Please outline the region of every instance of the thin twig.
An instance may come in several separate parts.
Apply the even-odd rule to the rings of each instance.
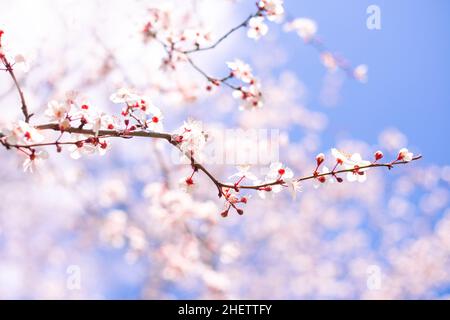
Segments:
[[[188,54],[196,52],[205,51],[210,50],[215,48],[224,40],[233,33],[241,28],[246,27],[250,19],[259,15],[260,14],[260,10],[257,11],[257,12],[248,16],[245,20],[235,27],[231,29],[217,40],[216,42],[211,45],[204,47],[200,47],[193,49],[182,51],[182,53]]]
[[[21,109],[23,114],[25,118],[25,122],[27,122],[28,123],[33,114],[29,114],[27,104],[25,99],[24,94],[18,81],[13,70],[12,66],[6,58],[7,57],[2,57],[2,62],[5,66],[7,71],[10,75],[13,80],[14,84],[18,91],[21,102]]]

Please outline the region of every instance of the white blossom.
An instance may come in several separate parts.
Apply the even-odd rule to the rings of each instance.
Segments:
[[[232,94],[234,98],[242,100],[239,108],[241,110],[253,110],[261,108],[263,106],[262,95],[259,82],[255,82],[255,83],[247,87],[242,87],[238,90],[234,90]]]
[[[293,178],[294,174],[292,170],[288,167],[284,166],[281,162],[275,162],[270,165],[269,171],[266,176],[270,180],[284,180]]]
[[[338,67],[338,62],[333,54],[329,52],[323,52],[322,54],[321,52],[320,58],[323,65],[331,72],[336,71]]]
[[[148,107],[146,111],[150,115],[148,119],[146,120],[146,124],[147,128],[151,130],[156,132],[160,132],[163,131],[163,124],[162,119],[163,121],[164,117],[160,109],[152,105],[152,106]]]
[[[198,29],[188,29],[183,31],[181,38],[184,41],[190,42],[199,47],[203,47],[206,46],[211,43],[211,36],[210,32],[206,32],[202,30]]]
[[[254,78],[252,74],[252,70],[250,66],[242,61],[238,59],[235,59],[235,60],[231,62],[227,62],[227,66],[230,68],[231,72],[232,75],[236,78],[246,83],[251,83]]]
[[[284,14],[283,0],[260,0],[258,4],[259,8],[265,10],[267,18],[271,21],[280,21]]]
[[[317,32],[318,28],[316,22],[313,20],[306,18],[298,18],[288,23],[286,23],[284,27],[285,31],[296,31],[299,36],[305,41],[309,41],[310,40],[314,37]]]
[[[41,163],[44,160],[48,159],[48,155],[47,151],[34,151],[23,163],[23,168],[24,172],[28,172],[26,171],[32,172],[30,173],[36,172],[37,168]]]
[[[290,192],[293,199],[295,200],[298,192],[300,192],[302,189],[300,183],[301,182],[296,179],[292,179],[285,179],[284,181],[288,188],[289,192]]]
[[[257,178],[254,174],[249,171],[251,167],[250,165],[240,165],[242,166],[237,166],[238,170],[239,171],[229,177],[229,179],[236,178],[240,178],[244,177],[249,179],[252,180],[256,180]]]
[[[189,193],[193,192],[196,189],[197,185],[194,181],[192,177],[186,177],[188,178],[183,178],[179,180],[179,186],[184,192]]]
[[[359,181],[357,182],[362,182],[366,181],[367,177],[366,172],[368,168],[363,168],[361,167],[367,166],[371,164],[371,162],[366,160],[363,160],[360,154],[359,153],[355,153],[348,159],[347,159],[345,167],[347,169],[354,169],[354,171],[350,172],[347,173],[347,180],[350,182]]]
[[[413,153],[409,152],[410,151],[406,148],[402,148],[399,152],[398,156],[398,160],[405,161],[407,162],[412,161],[413,157]]]
[[[3,131],[6,137],[6,141],[10,144],[26,144],[28,145],[42,142],[44,140],[44,136],[35,128],[29,124],[25,122],[20,120],[15,124],[12,125],[12,129]]]
[[[268,30],[268,26],[264,23],[264,18],[262,17],[252,17],[248,23],[249,28],[247,32],[248,37],[257,40],[261,37],[267,34]]]
[[[188,121],[184,122],[184,125],[179,128],[177,132],[178,136],[181,140],[179,145],[181,150],[187,153],[190,153],[194,155],[198,155],[204,147],[206,143],[206,135],[203,129],[202,123],[198,121],[192,119],[188,119]]]
[[[358,80],[363,83],[366,83],[368,79],[368,66],[364,64],[360,64],[362,65],[358,65],[353,71],[353,76]]]
[[[332,155],[336,160],[339,164],[344,164],[344,162],[348,162],[350,156],[342,152],[335,148],[332,148],[331,151]]]
[[[141,100],[140,96],[130,91],[129,89],[125,88],[120,88],[114,93],[110,96],[110,100],[114,103],[123,103],[132,104],[137,102]]]
[[[110,144],[106,140],[102,139],[95,138],[85,135],[80,134],[76,134],[71,136],[77,143],[69,146],[70,156],[74,159],[78,159],[85,155],[89,155],[97,153],[102,156],[110,149]]]
[[[57,101],[53,100],[48,103],[47,108],[45,112],[45,114],[49,119],[51,121],[55,121],[59,123],[61,123],[65,119],[68,114],[70,110],[70,104],[62,103],[61,103]]]

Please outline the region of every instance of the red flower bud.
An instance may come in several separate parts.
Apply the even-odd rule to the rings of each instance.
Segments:
[[[316,160],[317,166],[319,166],[324,162],[325,158],[324,154],[322,153],[321,153],[316,156]]]
[[[381,151],[376,151],[378,152],[375,152],[374,156],[376,161],[377,161],[383,158],[384,155],[383,154]]]

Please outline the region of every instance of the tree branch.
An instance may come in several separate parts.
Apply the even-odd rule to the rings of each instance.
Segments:
[[[141,130],[137,131],[100,130],[96,132],[94,130],[72,127],[62,130],[58,124],[42,124],[34,127],[40,130],[48,130],[89,135],[100,138],[108,138],[119,137],[123,138],[140,137],[159,139],[163,139],[180,150],[179,143],[174,140],[172,134]],[[201,170],[216,186],[219,192],[219,197],[223,195],[223,188],[234,189],[247,189],[260,190],[264,188],[279,185],[285,185],[285,181],[281,179],[270,182],[257,185],[244,185],[228,184],[220,181],[204,166],[196,161],[194,156],[187,152],[183,153],[191,162],[191,164],[195,171]],[[293,179],[298,182],[314,179],[325,176],[335,176],[342,173],[355,172],[355,168],[350,168],[323,173],[319,173]],[[9,144],[5,141],[1,141],[3,145],[8,148],[25,148],[29,149],[37,147],[56,145],[61,145],[76,144],[76,141],[68,142],[59,142],[59,141],[44,143],[25,145],[19,145]],[[391,170],[394,166],[407,164],[407,161],[396,160],[388,163],[373,163],[364,166],[360,166],[358,170],[381,167],[385,167]],[[412,158],[412,161],[420,160],[423,156],[419,155]]]
[[[23,114],[25,118],[25,122],[27,122],[28,123],[33,114],[29,114],[27,104],[25,99],[24,94],[18,81],[13,70],[12,66],[5,56],[2,56],[1,59],[2,62],[5,66],[6,70],[10,75],[19,94],[20,99],[21,103],[21,109]]]

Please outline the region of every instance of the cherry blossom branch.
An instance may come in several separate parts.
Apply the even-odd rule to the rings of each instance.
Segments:
[[[323,173],[313,174],[309,176],[301,177],[294,179],[294,180],[299,182],[309,180],[316,179],[320,177],[333,176],[342,173],[354,172],[356,170],[352,168],[345,169]],[[394,166],[399,165],[408,164],[410,161],[396,161],[391,162],[387,163],[373,163],[369,165],[359,167],[359,170],[372,168],[379,167],[387,167],[390,171]],[[258,185],[254,186],[243,185],[238,187],[240,189],[254,189],[258,190],[265,187],[269,186],[280,185],[284,184],[284,180],[279,180],[272,182]],[[411,161],[422,159],[422,155],[419,155],[412,158]],[[234,188],[234,185],[224,184],[220,184],[224,187],[229,188]]]
[[[216,186],[221,188],[240,189],[248,189],[259,190],[262,188],[277,185],[283,185],[285,182],[281,179],[271,182],[262,184],[254,185],[241,185],[222,183],[211,174],[203,165],[199,164],[194,164],[196,168],[204,172]],[[313,179],[317,179],[318,177],[333,176],[342,173],[354,172],[356,170],[353,168],[348,168],[350,169],[345,169],[318,174],[313,174],[309,176],[301,177],[294,179],[294,180],[299,182]],[[372,168],[379,167],[386,167],[390,170],[397,165],[401,165],[409,163],[410,161],[394,161],[387,163],[373,163],[369,165],[359,167],[359,170]],[[413,157],[411,161],[416,161],[422,158],[422,154],[417,156]]]
[[[68,127],[62,132],[84,134],[94,136],[100,138],[108,138],[119,137],[123,138],[142,137],[160,139],[164,139],[174,146],[178,147],[179,143],[174,138],[174,134],[149,131],[129,131],[107,130],[98,130],[97,132],[91,129],[87,129],[72,127]],[[281,179],[271,182],[255,185],[240,185],[224,183],[220,181],[205,167],[196,160],[194,156],[187,152],[184,152],[193,167],[196,171],[201,170],[218,188],[243,189],[248,189],[259,190],[265,187],[277,185],[283,185],[284,181]],[[323,173],[317,173],[307,176],[293,179],[298,182],[319,178],[317,177],[334,176],[343,173],[354,172],[356,168],[346,168],[348,169],[334,170]],[[410,161],[400,160],[396,160],[388,163],[371,163],[357,168],[360,170],[379,167],[384,167],[391,169],[395,166],[409,163]],[[57,142],[40,143],[25,145],[6,144],[11,147],[16,147],[31,148],[45,146],[70,144],[74,144],[77,142]],[[58,124],[44,124],[35,126],[36,129],[43,130],[52,130],[61,132],[61,128]],[[411,161],[415,161],[421,159],[422,155],[412,157]]]
[[[100,138],[105,138],[120,137],[124,138],[137,137],[143,137],[160,139],[164,139],[174,146],[178,146],[178,143],[174,140],[174,136],[168,133],[164,133],[148,131],[132,131],[128,132],[113,130],[100,130],[96,132],[93,130],[73,127],[69,127],[62,132],[90,135]],[[197,162],[195,158],[190,153],[186,152],[184,153],[191,162],[191,164],[196,171],[200,170],[216,185],[220,192],[221,188],[240,189],[248,189],[259,190],[262,188],[277,185],[283,185],[284,181],[281,179],[271,182],[255,185],[240,185],[224,183],[215,178],[213,174],[201,164]],[[334,176],[343,173],[354,172],[355,168],[348,168],[324,173],[316,173],[308,176],[296,178],[295,181],[304,181],[327,176]],[[360,170],[378,167],[386,167],[391,170],[396,165],[406,164],[410,161],[396,160],[388,163],[373,163],[359,167]],[[77,142],[57,142],[40,143],[27,145],[18,145],[6,144],[11,147],[30,148],[55,145],[76,144]],[[48,130],[61,131],[61,130],[58,124],[45,124],[36,126],[36,129],[43,130]],[[421,159],[421,154],[412,158],[411,161],[415,161]]]
[[[221,78],[215,77],[209,75],[193,61],[189,55],[196,52],[207,51],[215,48],[232,34],[240,29],[248,26],[252,19],[261,16],[266,12],[264,8],[258,5],[255,13],[249,15],[246,19],[236,26],[232,28],[215,41],[213,44],[207,46],[201,47],[199,43],[195,43],[196,48],[185,50],[176,47],[177,42],[170,38],[167,39],[168,43],[161,39],[156,31],[150,31],[151,23],[147,23],[144,29],[144,37],[149,35],[153,38],[163,47],[168,55],[168,59],[164,62],[170,65],[174,52],[181,54],[186,61],[190,64],[193,69],[199,73],[209,82],[217,86],[222,83],[233,90],[241,91],[241,86],[236,86],[227,81],[233,77],[233,73],[231,73],[227,76]],[[213,86],[208,85],[206,90],[210,91]]]
[[[0,143],[8,149],[14,148],[26,154],[29,158],[25,163],[26,166],[31,165],[38,155],[42,158],[42,153],[35,151],[37,147],[55,146],[60,153],[62,145],[76,145],[78,149],[86,143],[105,150],[108,144],[100,139],[119,137],[123,138],[142,137],[165,140],[178,149],[189,159],[193,171],[191,175],[184,180],[186,187],[194,186],[193,176],[199,171],[203,172],[216,186],[219,198],[225,198],[226,208],[221,214],[225,218],[228,214],[231,207],[241,216],[244,211],[236,205],[242,203],[247,203],[247,197],[236,195],[243,189],[247,190],[251,189],[260,192],[279,192],[282,187],[288,187],[295,194],[298,190],[299,183],[308,180],[315,180],[324,184],[329,176],[339,182],[344,180],[337,175],[344,173],[351,173],[349,179],[361,181],[366,178],[365,171],[370,168],[383,167],[391,169],[395,166],[422,159],[422,155],[414,156],[406,149],[401,149],[396,160],[385,163],[377,163],[383,156],[382,151],[377,151],[373,162],[362,160],[359,154],[348,156],[335,149],[331,150],[336,159],[336,163],[330,172],[324,167],[321,174],[317,171],[324,161],[324,154],[319,154],[316,158],[317,164],[312,174],[304,177],[293,178],[293,172],[288,168],[282,166],[279,162],[275,167],[272,163],[270,170],[276,172],[267,174],[266,182],[252,185],[240,185],[244,178],[250,177],[249,172],[239,173],[239,179],[233,184],[221,182],[203,165],[197,161],[193,151],[184,147],[185,139],[184,134],[194,130],[184,127],[184,133],[174,134],[145,130],[130,129],[127,122],[126,130],[96,130],[70,126],[62,128],[60,124],[52,123],[35,126],[33,130],[51,130],[61,132],[55,142],[45,142],[17,144],[11,143],[0,133]],[[64,133],[76,133],[91,136],[82,140],[59,142]],[[159,164],[168,170],[163,160],[159,158]],[[339,165],[345,165],[345,169],[336,170]],[[24,136],[32,135],[27,131]],[[139,119],[135,119],[140,123]]]

